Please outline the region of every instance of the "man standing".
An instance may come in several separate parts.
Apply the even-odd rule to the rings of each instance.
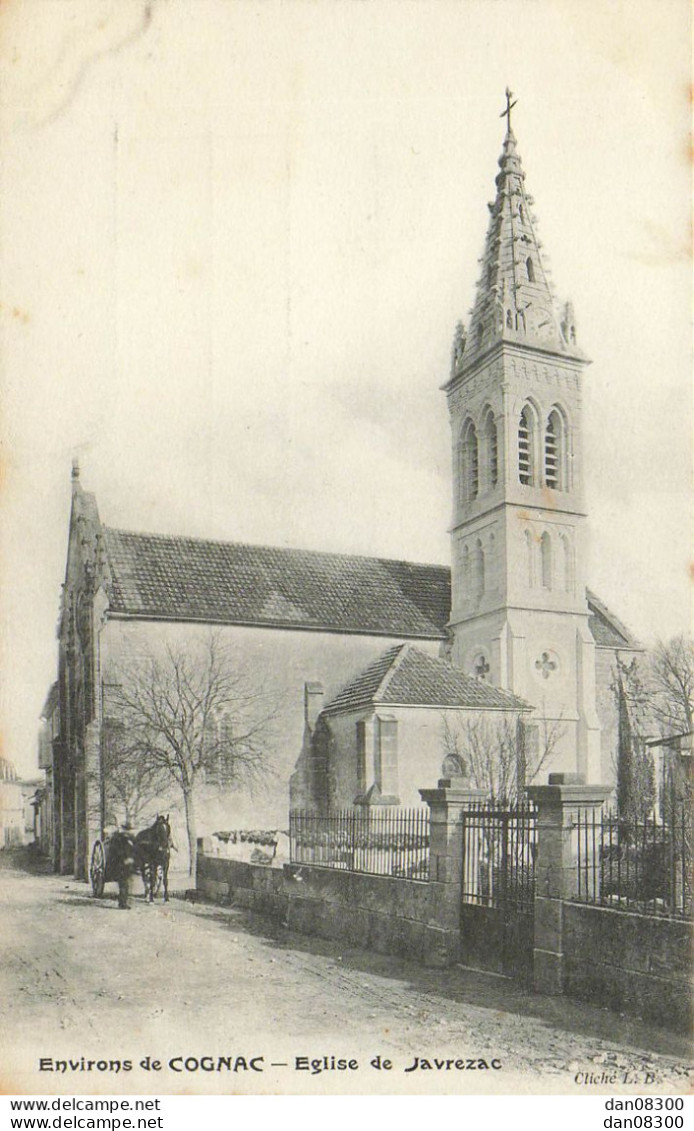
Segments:
[[[112,835],[109,847],[109,863],[111,864],[113,877],[118,883],[118,905],[120,909],[130,909],[130,887],[132,874],[135,869],[135,857],[134,830],[130,821],[126,820],[117,832]]]

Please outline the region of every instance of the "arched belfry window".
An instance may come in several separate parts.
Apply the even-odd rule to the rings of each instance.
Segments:
[[[565,422],[558,409],[554,408],[550,413],[546,426],[544,442],[544,473],[545,483],[548,488],[556,490],[567,490],[567,438]]]
[[[535,415],[530,405],[526,405],[521,412],[518,429],[518,470],[520,483],[524,485],[535,485],[536,479],[535,454],[535,440],[536,420]]]
[[[540,545],[541,571],[541,583],[543,588],[550,590],[552,589],[552,543],[549,533],[545,531],[542,535]]]
[[[463,429],[460,442],[459,454],[460,496],[462,503],[468,502],[476,498],[479,492],[479,454],[477,433],[473,422],[468,420]]]
[[[486,465],[487,485],[490,489],[496,486],[498,481],[498,436],[496,423],[491,408],[486,417],[484,427],[484,432],[486,459]]]

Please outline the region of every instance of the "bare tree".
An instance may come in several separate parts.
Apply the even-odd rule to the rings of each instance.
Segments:
[[[515,802],[524,799],[524,787],[536,780],[542,769],[550,760],[564,732],[561,721],[540,720],[536,723],[530,723],[520,714],[504,714],[496,717],[489,714],[470,713],[455,722],[447,715],[443,717],[443,743],[446,754],[456,755],[473,785],[501,803]]]
[[[137,825],[144,810],[156,801],[162,801],[171,788],[171,779],[164,768],[151,760],[142,757],[138,745],[129,739],[128,732],[120,720],[107,715],[104,723],[102,749],[102,768],[105,808],[114,823],[128,822]]]
[[[119,720],[126,731],[131,748],[142,761],[162,772],[179,790],[183,801],[189,849],[190,873],[195,872],[197,841],[196,795],[201,784],[226,790],[246,787],[252,790],[265,784],[272,773],[273,724],[277,714],[276,700],[254,681],[224,645],[218,633],[211,632],[202,644],[185,648],[166,645],[161,653],[144,655],[120,671],[114,699]]]
[[[692,732],[694,719],[694,642],[690,636],[682,634],[667,642],[658,642],[650,656],[651,709],[665,736]]]

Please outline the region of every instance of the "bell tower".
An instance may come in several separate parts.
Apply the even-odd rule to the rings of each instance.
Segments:
[[[578,346],[573,310],[568,302],[559,313],[543,257],[533,207],[511,123],[512,95],[507,89],[505,117],[507,124],[476,294],[467,331],[460,322],[455,333],[450,378],[446,385],[453,446],[452,584],[452,658],[463,670],[512,691],[535,706],[536,738],[541,741],[540,728],[550,725],[557,739],[549,769],[580,772],[596,782],[600,776],[600,731],[596,713],[594,642],[589,628],[585,573],[586,522],[582,462],[582,381],[588,360]]]

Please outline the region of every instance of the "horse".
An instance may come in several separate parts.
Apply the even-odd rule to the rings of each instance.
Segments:
[[[153,824],[135,837],[135,849],[145,891],[145,898],[153,902],[155,893],[158,889],[157,880],[160,871],[164,892],[164,902],[168,901],[168,873],[171,849],[173,845],[168,815],[158,815]]]

